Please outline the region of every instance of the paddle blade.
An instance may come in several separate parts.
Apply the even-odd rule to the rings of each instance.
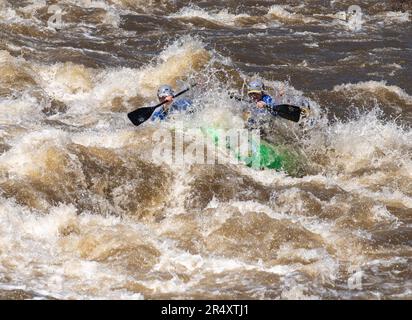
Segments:
[[[136,126],[138,126],[148,120],[152,115],[155,109],[155,107],[148,107],[146,108],[141,108],[127,114],[128,117],[132,123]]]
[[[282,105],[277,105],[274,109],[278,114],[281,117],[291,121],[298,122],[299,122],[301,115],[301,109],[300,107],[284,104]]]

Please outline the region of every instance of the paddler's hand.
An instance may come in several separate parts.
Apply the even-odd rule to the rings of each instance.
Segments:
[[[280,86],[277,91],[276,98],[277,102],[280,103],[282,102],[285,96],[285,87],[283,84],[281,88]]]
[[[266,103],[262,101],[258,101],[256,104],[258,108],[263,109],[267,106]]]
[[[242,113],[242,117],[244,121],[248,121],[251,116],[251,113],[249,111],[245,111]]]
[[[302,118],[305,118],[309,116],[310,114],[310,107],[303,107],[302,106],[301,111]]]

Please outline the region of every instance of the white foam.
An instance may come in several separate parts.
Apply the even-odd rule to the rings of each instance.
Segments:
[[[8,124],[15,125],[21,123],[34,122],[39,120],[43,118],[39,105],[38,101],[34,97],[27,93],[24,93],[19,99],[7,98],[0,98],[0,121],[3,125]]]
[[[269,8],[269,10],[267,14],[268,17],[273,17],[282,19],[288,21],[297,21],[305,23],[308,23],[316,21],[314,18],[307,17],[299,14],[296,14],[285,9],[291,9],[291,6],[273,5]]]
[[[387,81],[369,81],[354,83],[350,83],[334,86],[333,91],[352,90],[363,90],[368,91],[374,93],[378,92],[383,89],[387,90],[394,93],[407,103],[412,103],[412,96],[407,93],[404,89],[402,89],[395,85],[387,85]]]
[[[382,20],[383,19],[385,23],[405,23],[410,21],[410,12],[406,11],[405,12],[389,11],[390,12],[385,12],[374,16],[374,19],[378,20]]]
[[[358,119],[345,122],[340,122],[328,127],[326,133],[329,144],[329,148],[333,149],[336,156],[335,160],[335,165],[343,167],[347,172],[351,172],[365,166],[378,166],[383,162],[387,161],[391,162],[395,159],[402,159],[402,162],[408,163],[411,160],[403,157],[405,150],[411,150],[412,146],[412,131],[400,127],[392,123],[379,120],[379,112],[375,110],[366,114],[360,115]],[[380,152],[384,154],[379,156]]]
[[[397,217],[390,213],[385,206],[381,205],[376,205],[372,208],[372,212],[374,216],[374,217],[378,222],[382,221],[386,222],[393,223],[399,226],[400,224]]]
[[[74,143],[88,147],[99,147],[113,149],[121,148],[126,147],[134,142],[130,140],[135,137],[133,130],[112,130],[110,127],[107,131],[104,127],[103,130],[91,130],[84,132],[74,134],[71,138]]]
[[[217,12],[211,12],[200,8],[196,6],[192,5],[187,7],[182,8],[179,12],[170,15],[170,17],[175,18],[200,18],[217,23],[227,25],[235,25],[237,19],[251,17],[246,14],[241,14],[237,15],[229,13],[227,9],[224,9]]]
[[[0,167],[4,168],[11,174],[18,176],[23,176],[44,169],[44,156],[50,146],[63,148],[70,140],[68,133],[55,129],[46,129],[44,130],[31,132],[21,137],[17,137],[17,141],[11,141],[12,148],[8,152],[4,153],[0,156]]]
[[[60,299],[143,299],[142,294],[129,292],[123,289],[113,290],[113,287],[120,287],[127,282],[127,276],[116,272],[106,265],[95,261],[88,261],[80,258],[75,251],[66,250],[61,242],[60,230],[68,225],[78,225],[80,229],[97,226],[103,227],[113,227],[119,224],[122,220],[112,217],[93,216],[86,214],[78,215],[75,207],[71,205],[61,205],[57,207],[52,207],[46,215],[33,212],[11,201],[0,198],[0,242],[2,250],[0,252],[0,270],[9,277],[11,283],[0,287],[6,290],[18,289],[25,290],[41,296],[52,297]],[[14,266],[20,266],[24,264],[24,268]],[[79,283],[83,284],[79,290]]]
[[[105,10],[106,14],[101,23],[109,24],[115,27],[119,27],[121,19],[120,14],[128,14],[132,13],[132,12],[123,8],[119,6],[115,6],[103,0],[65,0],[66,3],[71,3],[79,6],[85,8],[101,9]]]
[[[16,12],[10,5],[6,0],[0,0],[0,19],[1,17],[0,23],[19,23],[23,21],[24,21]]]
[[[154,98],[157,87],[164,83],[173,83],[178,79],[191,73],[196,57],[207,53],[202,42],[194,38],[188,36],[182,38],[166,47],[160,54],[156,62],[145,66],[140,69],[124,68],[118,68],[99,70],[88,69],[81,65],[70,64],[56,64],[52,66],[37,65],[36,69],[38,73],[38,81],[49,95],[62,101],[70,107],[69,113],[82,114],[99,111],[109,111],[114,98],[121,97],[123,101],[140,95],[149,98]]]

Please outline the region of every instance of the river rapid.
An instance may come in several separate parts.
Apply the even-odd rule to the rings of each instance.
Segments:
[[[412,30],[410,1],[248,1],[61,0],[47,1],[0,0],[0,298],[11,299],[412,299]],[[269,93],[286,103],[311,106],[311,117],[297,124],[277,117],[265,124],[265,140],[291,148],[303,160],[295,171],[255,170],[237,162],[215,164],[160,162],[153,156],[159,131],[174,132],[182,130],[178,124],[195,128],[207,125],[243,129],[241,103],[229,98],[228,92],[243,93],[245,81],[258,77],[264,80]],[[178,91],[195,82],[199,84],[185,95],[193,100],[196,112],[159,123],[149,122],[135,128],[125,115],[138,107],[155,105],[157,86],[168,82]]]

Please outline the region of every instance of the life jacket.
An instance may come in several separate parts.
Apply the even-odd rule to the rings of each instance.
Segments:
[[[167,112],[166,113],[162,106],[158,107],[154,112],[152,115],[151,120],[154,121],[158,120],[162,121],[164,120],[170,115],[174,113],[183,112],[187,110],[188,108],[192,106],[192,101],[188,99],[180,99],[174,101]]]

